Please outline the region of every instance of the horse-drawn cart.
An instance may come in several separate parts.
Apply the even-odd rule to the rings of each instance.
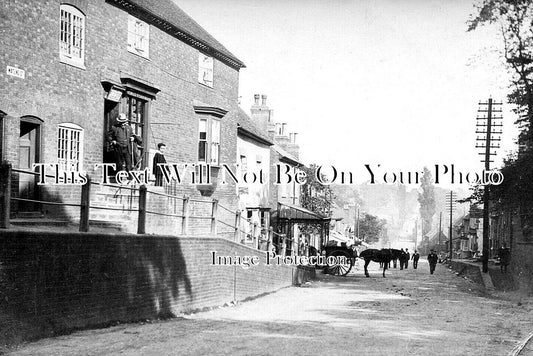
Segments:
[[[326,263],[325,272],[332,275],[341,276],[345,276],[349,273],[353,266],[357,257],[357,252],[352,244],[349,248],[346,243],[341,243],[340,245],[334,244],[323,246],[322,250],[326,257]]]

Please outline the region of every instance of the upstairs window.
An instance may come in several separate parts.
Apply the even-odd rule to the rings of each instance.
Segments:
[[[84,68],[84,59],[85,23],[85,15],[73,6],[62,4],[60,8],[60,61],[77,67]]]
[[[128,51],[136,54],[149,59],[149,24],[131,15],[128,15]]]
[[[67,123],[59,125],[58,136],[58,159],[57,161],[61,170],[68,171],[80,171],[82,167],[83,139],[83,129],[79,126],[74,124]]]
[[[213,58],[200,53],[199,56],[199,63],[198,82],[211,88],[213,88]]]
[[[207,117],[205,118],[200,118],[199,123],[199,136],[198,161],[201,162],[217,165],[219,164],[220,148],[220,121],[211,117]]]

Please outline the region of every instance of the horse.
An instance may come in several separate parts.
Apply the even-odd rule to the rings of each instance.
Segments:
[[[402,251],[395,249],[380,249],[382,250],[374,249],[368,249],[363,251],[359,254],[359,258],[365,259],[364,271],[366,277],[370,277],[367,268],[371,260],[372,261],[380,263],[383,263],[383,277],[385,277],[385,272],[391,260],[398,259],[402,260]]]

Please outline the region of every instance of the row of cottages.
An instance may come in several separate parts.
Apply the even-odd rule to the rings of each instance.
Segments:
[[[209,232],[210,223],[205,220],[193,221],[194,217],[208,216],[213,206],[204,202],[217,200],[219,219],[234,225],[236,211],[242,211],[245,219],[242,228],[250,230],[243,237],[244,242],[264,232],[270,225],[287,239],[274,235],[274,245],[288,253],[296,253],[303,241],[297,223],[323,223],[323,218],[300,207],[300,186],[293,181],[274,184],[277,164],[288,165],[292,171],[301,166],[295,133],[287,133],[287,125],[273,121],[273,112],[266,104],[266,96],[255,95],[250,117],[238,105],[239,70],[245,65],[170,0],[85,0],[28,2],[16,0],[2,4],[4,34],[0,39],[3,54],[0,78],[4,84],[0,87],[1,157],[13,166],[11,211],[14,217],[66,218],[72,221],[79,218],[79,206],[41,204],[34,201],[58,202],[75,205],[80,203],[80,185],[70,184],[79,178],[74,172],[86,172],[91,178],[91,223],[114,223],[122,230],[134,232],[137,224],[138,194],[127,186],[119,189],[98,183],[106,182],[107,172],[99,165],[117,162],[108,136],[120,113],[125,114],[137,139],[131,147],[136,171],[150,168],[159,143],[166,144],[165,160],[170,163],[205,163],[211,165],[211,184],[190,184],[193,172],[206,179],[197,168],[182,172],[182,181],[155,186],[150,175],[149,191],[180,197],[189,196],[187,210],[191,218],[186,227],[178,218],[148,214],[146,233],[194,233]],[[151,194],[146,210],[157,213],[165,211],[179,218],[185,208],[182,200]],[[237,177],[261,173],[268,182],[264,184],[247,184],[242,180],[225,179],[225,184],[219,184],[225,165],[235,169]],[[46,185],[37,184],[40,177],[15,171],[31,171],[34,164],[44,163]],[[306,241],[319,246],[321,241]],[[224,226],[220,225],[219,234],[224,233]],[[234,234],[230,227],[225,232]]]
[[[11,163],[14,169],[31,170],[34,163],[57,164],[61,176],[66,172],[86,171],[93,181],[103,181],[103,168],[94,169],[96,164],[116,162],[107,135],[120,113],[126,114],[134,134],[143,141],[134,148],[139,170],[150,167],[158,143],[166,143],[166,162],[183,163],[207,162],[214,167],[212,174],[216,177],[222,164],[236,162],[238,120],[241,114],[238,104],[239,71],[245,65],[170,0],[101,0],[39,1],[15,0],[2,3],[1,63],[4,70],[0,71],[1,152],[2,159]],[[37,185],[35,175],[13,174],[12,197],[27,199],[14,202],[11,211],[20,216],[35,215],[79,217],[79,207],[36,204],[30,200],[56,201],[79,204],[79,185],[54,185],[55,170],[50,167],[46,185]],[[173,184],[171,193],[193,197],[210,196],[232,211],[236,211],[238,204],[235,183],[230,179],[226,184],[208,185]],[[135,197],[126,189],[118,190],[100,185],[92,185],[91,199],[105,207],[129,203],[134,209]],[[96,220],[113,219],[110,211],[91,209],[91,217]],[[167,203],[157,202],[152,208],[161,207]],[[152,190],[165,188],[150,186]]]
[[[239,127],[237,160],[243,173],[256,173],[248,179],[257,179],[260,175],[270,184],[257,184],[247,185],[243,183],[239,184],[238,191],[240,204],[239,208],[246,211],[247,217],[251,222],[264,228],[271,226],[275,233],[271,239],[277,253],[294,254],[307,254],[310,246],[319,249],[323,242],[324,237],[301,233],[301,226],[310,224],[323,226],[323,231],[327,233],[328,229],[329,218],[317,214],[301,207],[300,197],[301,187],[294,179],[290,180],[286,179],[286,173],[293,175],[303,166],[299,158],[299,146],[296,141],[297,133],[288,132],[286,123],[276,122],[273,117],[273,110],[267,106],[267,96],[255,94],[249,117],[243,112],[239,119]]]

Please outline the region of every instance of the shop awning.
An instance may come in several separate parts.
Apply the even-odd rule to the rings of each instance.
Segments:
[[[328,223],[331,219],[311,211],[302,207],[290,204],[278,202],[278,209],[273,212],[272,219],[276,220],[280,222],[284,221],[285,222],[289,221],[293,223]]]

